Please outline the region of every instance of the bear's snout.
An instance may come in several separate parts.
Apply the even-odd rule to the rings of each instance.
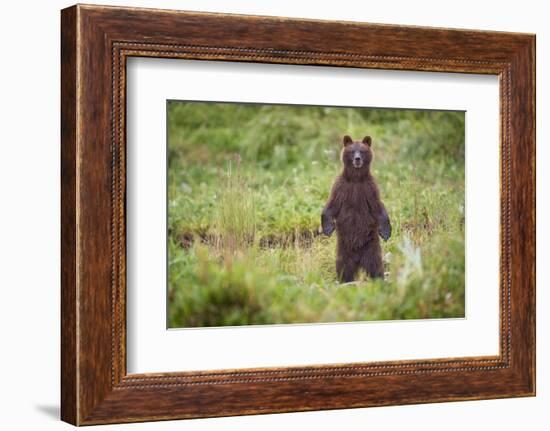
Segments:
[[[363,163],[363,160],[360,152],[359,151],[355,151],[354,153],[353,162],[353,166],[357,168],[358,168],[362,167]]]

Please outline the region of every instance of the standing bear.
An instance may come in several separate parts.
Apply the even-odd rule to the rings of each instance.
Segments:
[[[384,274],[379,234],[384,240],[389,240],[391,233],[390,219],[380,198],[378,186],[370,171],[373,154],[371,147],[372,141],[370,136],[366,136],[361,142],[357,141],[346,135],[343,139],[341,157],[343,168],[342,173],[335,179],[329,199],[322,212],[321,220],[323,233],[329,237],[336,228],[337,236],[337,248],[336,269],[339,280],[344,283],[353,281],[359,269],[364,269],[369,277],[376,278],[383,278]]]

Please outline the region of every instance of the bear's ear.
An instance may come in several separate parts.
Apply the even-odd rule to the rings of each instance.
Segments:
[[[347,135],[345,135],[342,142],[343,144],[343,146],[345,146],[349,145],[353,143],[353,141],[351,137]]]
[[[372,143],[372,140],[370,136],[366,136],[362,139],[364,140],[361,142],[369,146],[370,147]]]

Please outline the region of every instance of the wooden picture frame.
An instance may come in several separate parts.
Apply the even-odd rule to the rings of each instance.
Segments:
[[[78,5],[63,10],[61,16],[61,130],[62,247],[61,420],[80,425],[360,407],[525,396],[535,395],[535,35],[525,34],[415,27],[111,7]],[[274,368],[128,375],[126,371],[125,196],[125,64],[131,56],[335,66],[363,68],[491,74],[500,76],[501,217],[500,222],[500,354],[496,356]]]

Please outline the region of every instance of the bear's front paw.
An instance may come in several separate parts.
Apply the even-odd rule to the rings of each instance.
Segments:
[[[386,241],[391,237],[391,226],[389,223],[385,223],[380,226],[379,231],[380,236]]]
[[[335,227],[334,223],[330,222],[331,223],[325,223],[322,228],[322,231],[324,235],[329,236],[334,232],[335,228]]]

